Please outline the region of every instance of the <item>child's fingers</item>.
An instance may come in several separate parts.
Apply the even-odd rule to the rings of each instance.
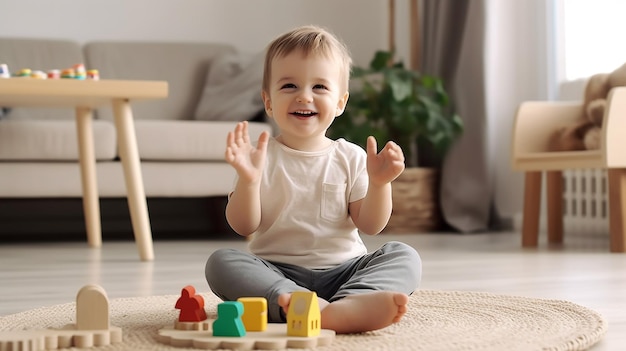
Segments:
[[[386,151],[389,156],[397,160],[404,160],[404,156],[401,148],[395,143],[391,141],[389,141],[386,145],[384,149],[384,151]]]
[[[248,128],[248,123],[249,122],[245,121],[241,123],[243,124],[242,131],[242,139],[244,143],[250,143],[250,138]]]
[[[257,150],[261,151],[265,151],[267,148],[268,143],[269,139],[269,134],[267,131],[263,131],[259,137],[257,144]]]
[[[385,146],[384,149],[390,150],[394,150],[398,148],[398,145],[394,142],[392,141],[388,141]]]
[[[229,163],[230,163],[234,162],[235,158],[235,156],[233,151],[231,147],[230,146],[226,148],[225,155],[225,160]]]
[[[235,137],[233,132],[228,132],[226,142],[227,146],[234,144]]]
[[[234,132],[234,141],[238,146],[242,146],[244,143],[244,127],[245,129],[244,123],[241,122],[236,125]]]
[[[367,154],[370,155],[376,155],[377,153],[377,143],[376,139],[372,136],[369,136],[367,139],[366,150]]]

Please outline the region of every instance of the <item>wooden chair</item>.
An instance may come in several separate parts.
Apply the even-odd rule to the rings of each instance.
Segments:
[[[601,149],[595,150],[564,152],[548,152],[548,143],[551,133],[559,127],[582,118],[582,102],[531,101],[522,103],[519,107],[515,118],[512,142],[512,165],[513,169],[525,172],[525,176],[522,233],[522,247],[536,247],[538,243],[538,236],[542,181],[544,171],[546,176],[547,229],[549,243],[563,243],[563,182],[562,171],[569,169],[589,169],[597,168],[606,169],[608,174],[608,186],[610,245],[610,252],[626,252],[626,222],[624,218],[626,214],[626,87],[619,87],[611,90],[609,95],[601,134],[602,138]]]

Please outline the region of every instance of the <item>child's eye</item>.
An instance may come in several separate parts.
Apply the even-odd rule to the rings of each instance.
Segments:
[[[292,89],[297,87],[295,85],[291,83],[287,83],[287,84],[282,85],[281,89]]]
[[[325,85],[319,84],[316,85],[312,88],[317,89],[321,89],[328,90],[328,89]]]

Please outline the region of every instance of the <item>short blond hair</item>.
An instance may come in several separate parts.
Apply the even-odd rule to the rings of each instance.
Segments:
[[[269,92],[271,72],[271,64],[274,59],[284,57],[295,51],[300,50],[306,58],[311,54],[321,54],[327,58],[336,60],[340,67],[341,78],[340,87],[348,90],[352,60],[347,46],[329,31],[321,27],[312,25],[308,25],[299,27],[281,35],[272,41],[267,47],[265,56],[264,69],[262,88],[264,92]]]

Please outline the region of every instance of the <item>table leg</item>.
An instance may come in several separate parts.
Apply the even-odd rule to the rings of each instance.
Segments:
[[[121,161],[123,166],[132,225],[141,260],[146,261],[154,260],[153,244],[150,224],[138,152],[132,112],[129,101],[125,99],[117,99],[113,101],[113,110],[115,118],[115,122],[118,138],[118,144]]]
[[[101,247],[101,224],[100,217],[99,198],[97,184],[96,165],[92,124],[93,116],[91,108],[76,108],[76,119],[79,155],[83,200],[83,205],[88,244],[91,247]]]

